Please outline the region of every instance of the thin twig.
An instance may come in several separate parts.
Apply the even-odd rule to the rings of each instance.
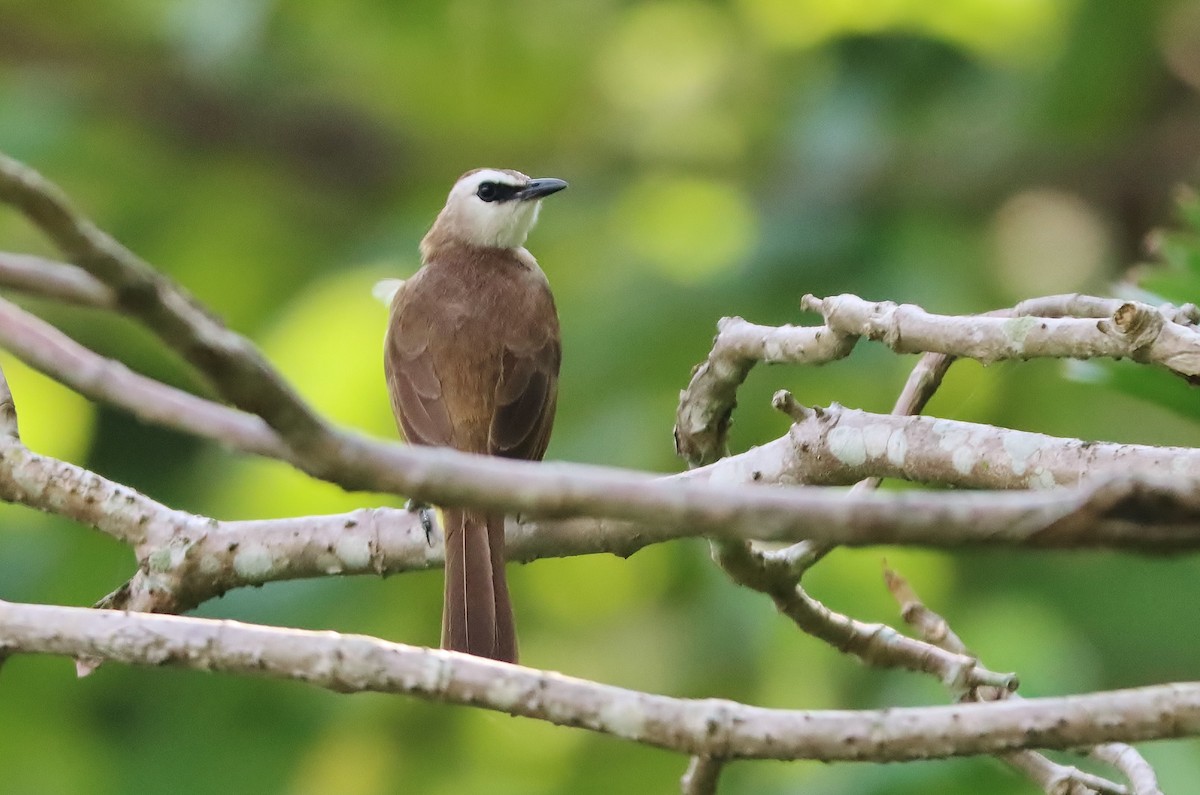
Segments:
[[[1127,787],[1071,766],[1061,765],[1035,751],[1025,750],[1002,755],[1001,760],[1033,780],[1048,795],[1064,792],[1096,792],[1105,795],[1129,795],[1130,791]],[[884,576],[887,587],[901,609],[901,613],[906,623],[915,628],[924,640],[952,653],[971,655],[970,650],[944,618],[926,606],[906,579],[885,564]],[[1021,696],[1008,690],[992,688],[973,689],[955,691],[954,696],[983,701],[992,701],[1009,698],[1019,700]],[[1133,749],[1123,746],[1131,753],[1139,757]],[[1134,789],[1134,795],[1141,795],[1141,791]]]
[[[82,269],[75,266],[50,260],[32,255],[0,251],[0,286],[38,297],[51,299],[67,304],[106,309],[113,309],[115,305],[115,296],[109,288]]]
[[[1129,780],[1133,795],[1164,795],[1159,787],[1156,773],[1144,757],[1129,744],[1112,742],[1100,744],[1089,749],[1089,755],[1098,760],[1107,763],[1119,771]]]
[[[294,455],[265,422],[255,415],[221,405],[131,371],[123,363],[98,355],[76,342],[53,326],[10,302],[0,298],[0,345],[37,370],[92,399],[122,407],[143,421],[216,440],[233,449],[293,462]]]
[[[896,667],[933,675],[947,684],[964,689],[986,686],[1012,690],[1018,685],[1014,674],[992,672],[967,655],[947,652],[931,644],[909,638],[882,624],[867,624],[836,612],[808,596],[796,583],[788,567],[772,567],[770,560],[753,550],[744,542],[714,543],[714,552],[721,567],[738,583],[768,595],[773,599],[779,611],[794,621],[800,629],[845,653],[852,654],[867,663],[883,667]]]
[[[681,795],[715,795],[720,775],[725,765],[724,760],[705,755],[696,755],[691,758],[688,767],[681,779]]]

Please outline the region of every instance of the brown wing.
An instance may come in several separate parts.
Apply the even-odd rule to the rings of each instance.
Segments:
[[[401,287],[393,302],[392,315],[385,341],[384,362],[386,378],[393,409],[403,435],[409,443],[425,445],[451,445],[453,438],[453,429],[442,395],[442,385],[435,370],[430,345],[433,326],[421,314],[419,304],[406,302],[407,284]]]
[[[539,459],[544,455],[555,413],[560,352],[557,312],[544,276],[528,254],[486,252],[486,258],[472,252],[452,251],[425,266],[399,290],[394,300],[385,353],[385,365],[393,407],[406,438],[412,443],[454,446],[459,449],[514,458]]]
[[[545,453],[555,415],[561,353],[557,325],[532,333],[528,344],[508,343],[502,353],[501,376],[495,391],[495,410],[489,433],[489,452],[493,455],[539,461]]]

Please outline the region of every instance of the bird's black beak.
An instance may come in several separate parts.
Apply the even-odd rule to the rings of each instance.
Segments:
[[[569,185],[566,181],[554,178],[538,178],[529,181],[525,186],[515,193],[514,197],[522,201],[539,199],[565,189]]]

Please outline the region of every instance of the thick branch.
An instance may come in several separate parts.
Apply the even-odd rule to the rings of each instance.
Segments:
[[[6,652],[90,656],[137,665],[163,665],[301,681],[341,692],[373,691],[405,694],[436,701],[479,706],[511,714],[595,731],[688,754],[748,758],[896,761],[1003,752],[1024,747],[1064,748],[1110,741],[1138,741],[1200,734],[1200,683],[1182,683],[1067,697],[872,711],[795,711],[760,708],[717,699],[691,700],[652,695],[445,651],[411,647],[370,638],[184,617],[0,602],[0,649]]]
[[[918,306],[888,302],[871,302],[846,294],[823,299],[805,295],[803,308],[822,314],[829,328],[845,335],[856,335],[883,342],[898,353],[934,352],[975,359],[986,364],[997,360],[1043,357],[1066,358],[1130,358],[1138,362],[1158,364],[1185,377],[1200,377],[1200,333],[1193,327],[1176,322],[1159,308],[1135,302],[1122,302],[1109,318],[1039,317],[1028,315],[1009,317],[931,315]]]
[[[932,316],[915,306],[868,302],[849,294],[823,299],[805,295],[802,306],[825,316],[826,326],[767,328],[736,318],[722,318],[709,358],[695,368],[689,385],[681,393],[675,429],[677,451],[693,466],[709,463],[725,454],[727,434],[738,388],[756,362],[818,365],[848,356],[861,336],[885,342],[898,352],[934,352],[988,362],[1006,358],[1115,356],[1160,364],[1192,379],[1200,367],[1200,334],[1195,327],[1200,313],[1195,305],[1153,307],[1139,303],[1072,294],[1030,299],[1010,309],[969,316]],[[930,360],[930,374],[936,377],[949,363]]]
[[[836,332],[824,327],[770,327],[751,324],[738,317],[726,317],[718,321],[718,334],[708,358],[694,369],[688,387],[682,392],[675,427],[676,451],[693,467],[711,463],[727,454],[726,439],[736,401],[736,391],[752,368],[759,362],[772,363],[832,360],[848,356],[858,338]]]
[[[776,488],[735,486],[756,480],[741,460],[731,458],[704,469],[660,481],[564,466],[575,477],[546,477],[548,500],[587,493],[599,514],[627,515],[635,521],[571,520],[513,527],[508,553],[515,560],[603,551],[627,555],[648,544],[701,534],[723,539],[802,540],[854,545],[889,543],[952,545],[970,543],[1031,544],[1045,546],[1116,546],[1158,551],[1200,548],[1200,500],[1186,482],[1159,483],[1122,479],[1039,492],[919,493],[848,493],[816,487]],[[441,550],[429,547],[408,516],[396,511],[362,511],[340,516],[225,523],[168,508],[135,491],[76,466],[32,453],[14,435],[0,436],[0,498],[75,519],[132,545],[140,559],[148,591],[162,603],[113,602],[122,606],[161,610],[185,609],[239,585],[328,574],[397,571],[439,564]],[[533,477],[517,486],[512,501],[496,500],[499,506],[515,513],[540,479]],[[511,471],[541,474],[539,467],[492,460],[487,468],[511,479]]]
[[[923,493],[919,492],[851,494],[817,487],[776,488],[736,486],[741,462],[735,459],[676,478],[657,480],[582,467],[553,468],[480,458],[481,470],[513,485],[513,495],[490,504],[516,513],[537,494],[536,506],[563,505],[582,494],[597,514],[632,519],[640,523],[578,521],[555,524],[554,544],[575,550],[630,552],[646,544],[700,534],[727,539],[797,540],[809,538],[824,542],[856,545],[886,543],[949,545],[968,543],[1033,544],[1055,546],[1111,545],[1156,550],[1200,548],[1200,499],[1183,481],[1162,482],[1122,479],[1039,492]],[[243,539],[264,550],[256,570],[259,582],[329,570],[319,554],[297,554],[316,538],[343,538],[347,517],[281,520],[269,526],[259,522],[221,524],[170,509],[84,469],[29,452],[15,437],[0,438],[0,498],[80,520],[139,547],[153,538],[145,552],[180,543],[187,550],[201,541],[239,548]],[[515,534],[513,556],[523,557],[540,533],[531,538]],[[344,571],[378,569],[378,562],[367,558],[358,566],[341,566]],[[267,547],[270,526],[276,529],[282,548]],[[239,535],[206,541],[222,529],[234,528]],[[309,528],[312,535],[296,536],[297,525]],[[211,560],[202,555],[199,561],[212,573]],[[522,483],[512,475],[524,472],[531,476]],[[429,565],[423,549],[418,559]]]
[[[681,779],[681,795],[715,795],[720,775],[725,765],[724,760],[706,756],[693,756],[687,769]]]
[[[1092,443],[947,420],[888,417],[837,407],[822,411],[799,408],[800,420],[789,433],[790,442],[773,442],[727,461],[711,473],[701,469],[688,476],[696,478],[735,478],[738,482],[848,484],[869,476],[886,476],[921,482],[946,483],[975,488],[1015,488],[1075,483],[1082,471],[1095,476],[1118,475],[1134,467],[1143,471],[1200,472],[1200,450]],[[295,461],[287,447],[260,418],[198,397],[129,371],[124,365],[91,352],[50,325],[10,303],[0,300],[0,343],[30,365],[91,398],[121,406],[143,420],[209,438],[234,449]],[[924,374],[905,403],[929,391],[944,370],[945,357],[929,356],[929,366],[913,371]]]
[[[734,540],[752,537],[791,541],[811,537],[825,544],[919,543],[935,545],[986,543],[1074,546],[1112,545],[1159,551],[1200,547],[1200,517],[1180,483],[1168,489],[1128,480],[1043,492],[1001,493],[916,493],[853,494],[814,487],[788,489],[736,488],[736,483],[753,483],[757,471],[747,460],[763,453],[762,448],[699,470],[644,484],[663,508],[663,520],[652,510],[642,522],[587,518],[509,522],[507,553],[515,561],[604,552],[627,556],[646,545],[701,534]],[[224,522],[175,510],[83,468],[33,453],[11,435],[0,438],[0,498],[81,521],[133,546],[142,569],[131,585],[111,597],[108,606],[171,612],[187,610],[230,589],[272,581],[345,573],[392,573],[441,565],[441,542],[430,545],[411,513],[392,509],[361,510],[342,515]],[[705,521],[668,523],[681,501],[682,494],[736,493],[745,512],[777,518],[775,527],[753,522],[721,522],[727,511],[705,514]],[[605,505],[622,503],[623,491],[612,490]],[[765,498],[771,511],[765,514],[753,499]]]
[[[849,484],[871,476],[973,488],[1004,489],[1042,488],[1077,484],[1082,476],[1095,477],[1117,476],[1126,472],[1153,472],[1190,478],[1200,475],[1200,449],[1092,442],[924,416],[879,415],[834,405],[827,409],[794,406],[791,412],[796,421],[788,434],[793,447],[783,481],[830,485]]]

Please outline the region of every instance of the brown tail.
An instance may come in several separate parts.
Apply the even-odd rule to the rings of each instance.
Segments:
[[[501,514],[486,515],[457,509],[442,509],[445,528],[445,585],[441,643],[443,648],[515,663],[517,659],[517,645],[512,610],[505,577],[504,518]]]

